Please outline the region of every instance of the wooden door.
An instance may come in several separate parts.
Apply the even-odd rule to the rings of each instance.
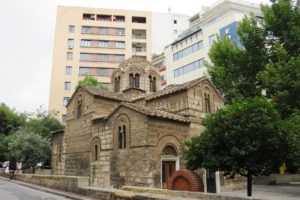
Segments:
[[[175,172],[176,168],[175,169],[176,163],[176,161],[162,161],[162,186],[163,188],[167,188],[167,183],[171,175]]]

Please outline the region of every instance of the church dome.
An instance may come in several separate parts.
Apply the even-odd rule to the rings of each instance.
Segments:
[[[120,63],[119,67],[114,70],[111,77],[112,91],[122,93],[129,90],[133,89],[142,91],[146,93],[152,93],[158,91],[161,83],[160,76],[156,68],[148,61],[142,58],[136,57],[132,57]]]

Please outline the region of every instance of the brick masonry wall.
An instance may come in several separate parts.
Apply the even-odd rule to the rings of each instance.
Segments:
[[[162,189],[148,188],[138,187],[126,186],[121,189],[97,188],[92,188],[87,186],[88,182],[88,177],[82,177],[43,175],[37,175],[24,174],[20,175],[16,175],[14,179],[43,186],[69,192],[74,192],[83,195],[96,198],[100,200],[165,200],[182,199],[217,200],[260,200],[260,199],[244,197],[232,197],[227,195],[223,196],[219,194],[210,194],[197,192],[175,191]],[[1,171],[0,175],[5,176]]]

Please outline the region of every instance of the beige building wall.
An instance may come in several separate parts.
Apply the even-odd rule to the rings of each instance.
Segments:
[[[166,75],[167,85],[172,84],[181,84],[208,74],[207,69],[204,65],[204,61],[210,62],[208,54],[209,51],[214,39],[216,39],[218,34],[220,36],[221,29],[228,26],[231,29],[230,27],[233,23],[237,23],[241,21],[245,15],[253,13],[257,16],[261,16],[259,5],[241,1],[227,0],[223,0],[209,7],[203,7],[200,12],[190,18],[190,27],[183,36],[179,37],[176,41],[166,47],[164,52],[166,61]],[[201,47],[196,51],[185,56],[177,60],[172,59],[175,54],[199,42],[201,43]],[[186,68],[186,71],[180,71],[181,75],[176,74],[175,70],[179,69],[192,63],[199,60],[200,60],[200,67],[192,68]],[[230,30],[228,34],[237,34]]]
[[[151,12],[143,11],[116,10],[110,9],[73,7],[59,6],[57,10],[56,27],[55,33],[53,59],[49,103],[49,112],[55,113],[59,120],[65,121],[66,110],[65,105],[74,91],[78,81],[82,79],[87,75],[95,77],[102,83],[110,83],[110,77],[112,70],[117,67],[125,59],[135,56],[139,56],[149,60],[151,59],[152,48],[151,44],[152,38],[151,22],[152,16]],[[66,58],[68,53],[73,54],[70,59]],[[71,69],[65,69],[68,65]],[[85,55],[80,54],[85,53]]]

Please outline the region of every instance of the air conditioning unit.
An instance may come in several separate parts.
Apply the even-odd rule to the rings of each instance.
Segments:
[[[68,46],[69,49],[72,49],[73,47],[72,43],[71,45],[70,43]]]

